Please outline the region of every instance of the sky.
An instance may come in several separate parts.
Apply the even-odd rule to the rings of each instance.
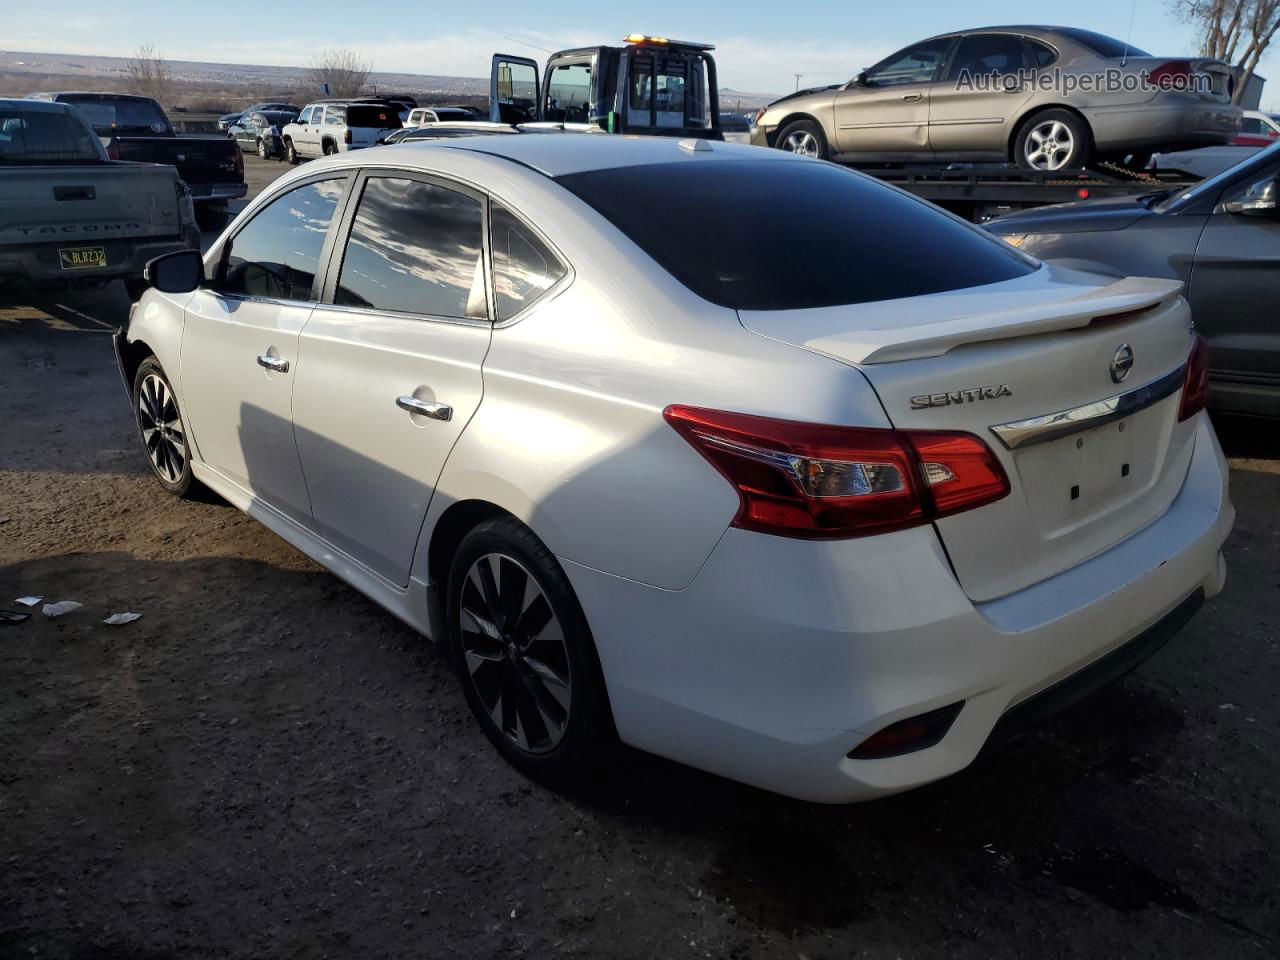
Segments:
[[[1131,31],[1131,43],[1158,55],[1195,54],[1194,32],[1171,15],[1169,0],[1075,0],[1044,14],[1028,3],[1011,0],[917,0],[895,3],[716,0],[672,5],[654,4],[650,13],[619,12],[620,5],[572,0],[538,3],[489,0],[482,4],[405,3],[386,0],[307,0],[191,2],[187,0],[60,0],[52,18],[49,4],[26,0],[8,0],[0,41],[10,50],[128,56],[144,41],[157,46],[169,59],[307,66],[318,49],[343,46],[360,52],[378,70],[477,77],[488,75],[490,53],[500,51],[541,57],[538,50],[615,42],[629,32],[653,32],[674,38],[716,43],[721,85],[748,92],[781,93],[795,89],[797,71],[803,86],[842,82],[878,59],[918,39],[949,30],[1028,21],[1083,27],[1124,39]],[[1272,53],[1258,72],[1278,78],[1262,102],[1280,102],[1280,55]]]

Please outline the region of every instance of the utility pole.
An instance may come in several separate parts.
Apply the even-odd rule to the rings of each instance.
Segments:
[[[804,74],[800,73],[792,74],[795,78],[796,83],[795,88],[797,92],[799,88],[799,83]]]

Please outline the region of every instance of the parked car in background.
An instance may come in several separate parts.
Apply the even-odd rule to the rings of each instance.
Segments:
[[[387,144],[410,143],[475,136],[548,133],[553,131],[534,128],[519,128],[512,125],[487,121],[466,121],[462,122],[442,121],[420,127],[404,129],[390,133],[382,142]]]
[[[391,132],[402,128],[399,112],[389,103],[362,101],[319,101],[305,106],[296,120],[284,126],[281,131],[285,158],[289,163],[371,147]]]
[[[405,123],[406,127],[418,127],[428,123],[445,122],[465,122],[477,120],[475,113],[465,108],[440,106],[438,107],[420,107],[410,110]]]
[[[1280,137],[1280,121],[1274,115],[1256,110],[1245,110],[1239,134],[1232,140],[1232,144],[1246,146],[1267,146]]]
[[[65,104],[4,98],[0,103],[0,282],[19,281],[58,286],[96,286],[118,278],[124,281],[132,300],[141,294],[144,264],[153,257],[200,246],[189,192],[172,167],[111,161],[97,136],[80,114]]]
[[[107,93],[77,92],[33,93],[30,98],[68,104],[82,115],[102,140],[110,156],[121,160],[165,164],[175,167],[190,191],[199,220],[206,226],[220,226],[226,215],[226,201],[247,195],[240,150],[224,137],[179,136],[156,101],[146,97]]]
[[[936,208],[849,169],[740,145],[664,138],[537,134],[463,138],[334,156],[280,179],[252,202],[210,250],[153,261],[150,290],[115,342],[149,465],[168,493],[193,496],[202,482],[447,649],[477,723],[504,757],[532,775],[580,776],[603,758],[609,738],[806,801],[843,802],[898,792],[953,773],[1038,718],[1129,670],[1161,647],[1225,581],[1221,547],[1233,524],[1223,455],[1204,409],[1203,350],[1176,281],[1106,277],[1049,267]]]
[[[726,142],[751,143],[751,131],[750,118],[742,114],[721,114],[721,128]]]
[[[218,118],[217,124],[219,131],[229,131],[232,125],[239,123],[242,117],[252,112],[271,111],[278,111],[291,112],[295,115],[299,112],[299,108],[291,104],[280,102],[262,102],[250,106],[241,111],[224,115]]]
[[[1184,191],[1121,200],[1095,201],[1044,208],[991,221],[987,229],[1035,256],[1079,269],[1175,279],[1184,283],[1196,327],[1209,344],[1210,406],[1229,412],[1280,417],[1280,209],[1277,192],[1280,175],[1280,144],[1276,144],[1213,178]]]
[[[1154,56],[1120,41],[1082,29],[1010,25],[940,35],[898,51],[846,83],[786,96],[758,114],[752,142],[806,155],[846,162],[894,162],[921,158],[1012,161],[1028,169],[1049,172],[1083,167],[1092,160],[1229,142],[1239,130],[1241,110],[1231,103],[1233,76],[1229,65],[1216,59]],[[1105,77],[1109,70],[1133,81],[1133,89],[1121,81],[1113,91],[1068,90],[1056,77]],[[1199,76],[1211,81],[1211,89],[1193,93],[1179,90]],[[1140,83],[1144,76],[1162,88]],[[992,78],[984,89],[977,80]]]
[[[283,155],[283,142],[281,134],[283,127],[297,119],[298,111],[254,111],[244,115],[239,122],[231,126],[229,134],[238,144],[242,151],[255,153],[264,160]]]

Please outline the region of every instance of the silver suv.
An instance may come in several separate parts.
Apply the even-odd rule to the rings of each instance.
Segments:
[[[306,105],[295,121],[286,125],[280,133],[286,159],[292,164],[299,161],[373,146],[390,132],[402,128],[399,111],[392,104],[348,101],[321,101]]]

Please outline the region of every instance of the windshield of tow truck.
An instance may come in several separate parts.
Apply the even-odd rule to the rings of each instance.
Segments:
[[[703,57],[656,52],[636,51],[631,54],[631,61],[626,120],[629,127],[653,127],[675,129],[710,127],[710,107],[705,76],[705,62]]]

